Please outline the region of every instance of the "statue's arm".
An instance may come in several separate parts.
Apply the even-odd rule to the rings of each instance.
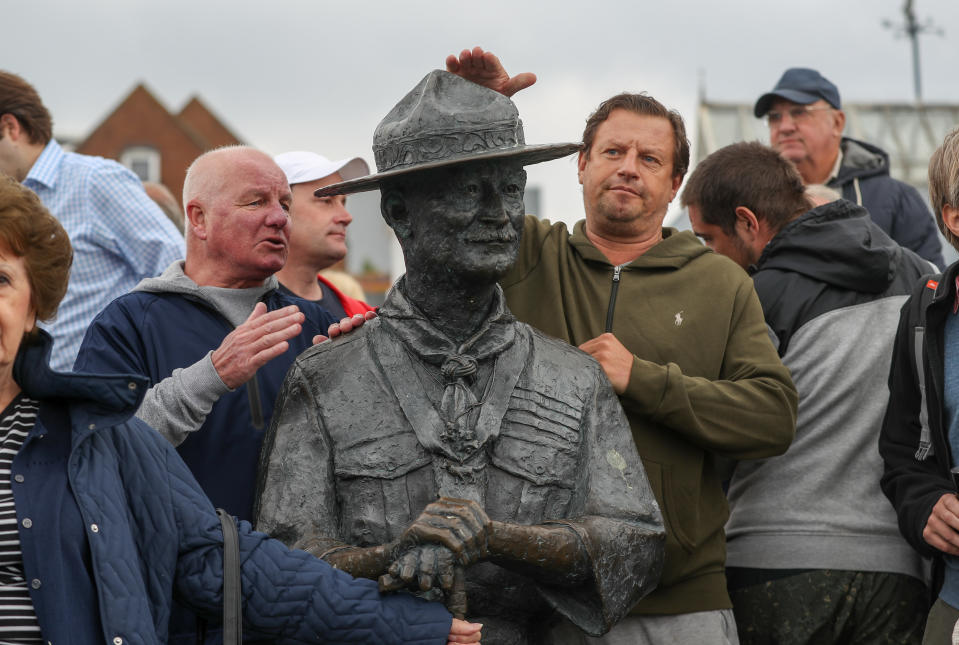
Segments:
[[[602,377],[597,366],[596,386],[582,420],[581,433],[585,459],[574,487],[568,518],[560,521],[579,536],[585,547],[591,567],[590,579],[577,587],[554,585],[542,586],[540,591],[559,611],[587,633],[597,635],[604,633],[657,584],[663,566],[665,533],[662,517],[624,414],[615,394]]]
[[[325,537],[330,540],[336,540],[339,522],[336,488],[333,469],[332,443],[319,414],[319,409],[309,378],[298,361],[291,366],[278,397],[271,423],[264,437],[258,471],[254,510],[256,528],[292,547],[301,548],[305,540]]]
[[[576,586],[588,580],[592,575],[593,567],[590,555],[579,534],[567,523],[528,525],[491,521],[489,537],[489,558],[498,564],[547,585]]]
[[[396,559],[397,547],[396,542],[370,547],[359,547],[339,542],[320,536],[311,535],[302,539],[293,546],[326,561],[332,566],[348,573],[354,577],[365,578],[375,580],[386,574],[392,562]]]
[[[334,467],[333,443],[323,421],[320,404],[313,395],[314,386],[298,361],[291,367],[278,397],[272,422],[266,434],[262,448],[254,513],[257,529],[267,533],[294,548],[303,550],[354,576],[376,580],[387,571],[397,554],[395,543],[369,547],[358,547],[343,542],[339,533],[339,515]]]
[[[414,522],[408,527],[399,540],[400,550],[423,544],[436,544],[447,548],[453,555],[455,564],[467,567],[478,562],[490,560],[543,582],[559,584],[578,584],[589,578],[591,570],[589,554],[575,529],[565,523],[526,525],[490,520],[482,507],[474,501],[444,497],[428,505]]]

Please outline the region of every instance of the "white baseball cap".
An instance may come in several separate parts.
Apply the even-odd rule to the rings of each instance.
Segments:
[[[290,185],[308,182],[327,177],[338,172],[344,181],[350,180],[365,176],[370,174],[369,166],[361,157],[332,161],[321,155],[306,151],[291,151],[274,156],[274,160],[285,174]]]

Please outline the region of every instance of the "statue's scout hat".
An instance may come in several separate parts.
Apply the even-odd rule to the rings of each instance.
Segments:
[[[510,99],[495,91],[482,87],[446,71],[436,70],[428,75],[394,107],[376,128],[373,139],[373,150],[378,173],[321,188],[314,193],[318,197],[375,190],[384,179],[466,162],[502,159],[511,159],[527,165],[543,162],[569,155],[581,149],[579,144],[526,145],[521,121],[516,107]]]

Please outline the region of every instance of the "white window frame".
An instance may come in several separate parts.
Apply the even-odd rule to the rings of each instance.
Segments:
[[[120,163],[132,171],[140,177],[141,181],[160,182],[161,157],[160,152],[151,146],[136,145],[128,147],[123,151],[120,157]],[[135,170],[135,164],[145,164],[146,168],[146,176],[143,176]]]

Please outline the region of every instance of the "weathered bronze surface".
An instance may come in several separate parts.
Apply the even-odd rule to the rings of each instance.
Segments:
[[[444,72],[432,72],[383,120],[374,138],[379,174],[331,187],[327,194],[381,187],[383,215],[399,237],[408,271],[391,291],[377,318],[353,333],[302,353],[289,372],[263,447],[256,515],[258,528],[356,575],[379,579],[383,590],[409,588],[445,600],[452,611],[484,624],[484,643],[542,643],[557,616],[564,616],[589,634],[602,634],[656,584],[662,566],[664,528],[620,405],[599,365],[586,354],[514,320],[496,283],[516,259],[523,222],[524,165],[570,153],[576,146],[525,146],[516,108],[507,98]]]

